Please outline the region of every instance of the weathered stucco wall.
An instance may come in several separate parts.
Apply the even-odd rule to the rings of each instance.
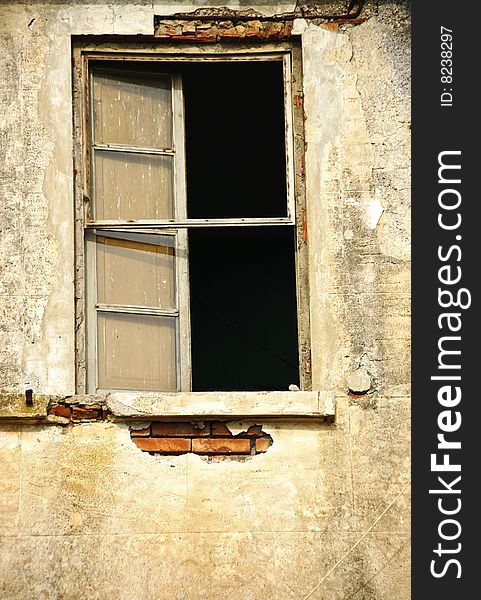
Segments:
[[[402,0],[368,4],[364,23],[337,26],[296,20],[295,29],[302,37],[306,123],[306,172],[312,339],[313,389],[336,395],[336,423],[263,421],[263,429],[274,441],[266,453],[244,461],[208,462],[199,456],[155,457],[139,451],[131,440],[127,423],[102,421],[69,425],[8,422],[0,428],[0,596],[7,599],[219,599],[234,595],[243,599],[409,599],[409,111],[409,9]],[[5,393],[74,394],[74,245],[70,36],[76,34],[153,34],[153,15],[192,10],[205,2],[74,2],[0,3],[0,390]],[[260,2],[252,7],[270,14],[293,9],[294,3]],[[246,9],[251,3],[223,1],[210,5]],[[245,424],[235,421],[231,429],[239,432]]]

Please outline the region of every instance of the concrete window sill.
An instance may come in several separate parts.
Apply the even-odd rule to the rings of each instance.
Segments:
[[[100,405],[110,421],[127,421],[151,419],[217,419],[258,418],[332,421],[335,415],[335,406],[334,393],[330,391],[277,391],[275,392],[180,392],[176,393],[148,392],[115,392],[95,395],[55,396],[33,394],[33,406],[27,406],[25,396],[18,394],[8,394],[0,395],[0,421],[15,421],[19,420],[56,422],[49,418],[49,407],[55,404],[80,405]]]
[[[334,393],[319,391],[308,392],[302,391],[292,392],[285,392],[195,392],[165,393],[131,393],[121,392],[111,393],[107,398],[106,402],[112,414],[118,417],[142,417],[149,416],[162,417],[235,418],[239,417],[308,418],[334,417]]]

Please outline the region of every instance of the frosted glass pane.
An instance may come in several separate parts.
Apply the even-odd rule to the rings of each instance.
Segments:
[[[95,70],[93,80],[93,107],[94,143],[126,144],[135,146],[161,148],[172,148],[172,117],[171,80],[170,76],[145,73],[106,72]]]
[[[141,315],[98,312],[98,340],[99,388],[106,389],[176,391],[175,325],[176,319]]]
[[[97,246],[97,292],[98,302],[106,304],[120,304],[167,308],[175,308],[175,238],[171,236],[162,236],[126,234],[113,234],[105,236],[101,235],[96,236]]]
[[[149,155],[121,152],[97,151],[95,153],[95,219],[118,219],[122,220],[135,219],[165,219],[172,218],[173,212],[173,199],[172,156]]]

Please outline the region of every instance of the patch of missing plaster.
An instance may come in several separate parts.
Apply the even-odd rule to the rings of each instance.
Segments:
[[[366,200],[356,200],[352,198],[347,198],[345,202],[353,206],[360,207],[363,211],[363,219],[365,224],[369,229],[374,230],[378,224],[384,211],[384,209],[379,199],[375,198]]]
[[[368,355],[365,351],[359,358],[357,365],[347,374],[347,382],[348,392],[351,404],[357,405],[363,409],[377,409],[376,383],[370,368],[369,363]]]
[[[299,19],[294,19],[293,24],[292,35],[299,35],[303,34],[306,30],[308,26],[308,24],[306,20],[302,18],[297,18]]]
[[[373,410],[377,408],[378,403],[374,388],[374,383],[371,375],[365,366],[362,365],[365,355],[363,355],[357,368],[349,373],[347,380],[349,399],[349,404],[358,406],[364,410]]]
[[[265,453],[273,445],[273,438],[262,430],[263,425],[252,423],[212,421],[192,422],[153,421],[149,423],[136,423],[131,425],[130,430],[131,439],[138,449],[152,456],[179,456],[185,454],[194,454],[198,455],[207,462],[217,462],[225,460],[245,461],[259,454]],[[234,435],[229,426],[239,431]]]
[[[376,228],[383,213],[384,209],[379,199],[373,199],[367,203],[366,212],[366,223],[371,230]]]
[[[350,372],[348,376],[348,387],[350,393],[359,394],[364,394],[368,393],[372,386],[371,378],[367,370],[361,367],[360,367],[355,370]]]

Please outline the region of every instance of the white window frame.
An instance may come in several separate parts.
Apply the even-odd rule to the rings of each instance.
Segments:
[[[95,253],[91,233],[104,231],[150,233],[158,232],[176,237],[178,250],[187,248],[187,230],[192,227],[271,226],[294,225],[297,230],[297,251],[301,247],[300,237],[305,238],[305,210],[299,215],[299,196],[296,192],[296,181],[305,174],[296,174],[294,142],[292,83],[292,55],[288,46],[278,50],[263,51],[250,49],[239,51],[235,49],[221,53],[199,52],[197,47],[179,55],[159,50],[149,53],[142,52],[137,48],[126,49],[126,44],[112,52],[89,48],[74,48],[74,54],[80,62],[75,86],[79,90],[76,115],[81,114],[82,118],[75,128],[76,136],[74,140],[76,165],[80,157],[82,161],[82,176],[76,182],[77,209],[82,206],[81,216],[77,220],[77,258],[78,288],[82,283],[85,272],[95,273]],[[122,61],[128,71],[128,63],[147,61],[159,63],[159,73],[162,66],[171,67],[177,63],[194,62],[283,61],[287,204],[285,217],[254,218],[188,219],[186,213],[185,162],[185,144],[177,142],[184,139],[183,103],[180,77],[173,74],[173,86],[174,180],[174,205],[176,212],[173,219],[124,221],[92,219],[90,213],[93,170],[90,145],[92,117],[91,113],[92,103],[89,99],[91,63],[99,61]],[[95,296],[94,277],[87,276],[85,296],[77,312],[77,323],[82,322],[84,333],[77,344],[77,388],[79,392],[95,393],[105,391],[97,388],[98,358],[94,314],[87,310],[89,300]],[[191,391],[190,337],[188,260],[184,252],[185,260],[176,259],[176,293],[180,324],[178,328],[177,349],[177,392]],[[306,264],[299,278],[299,252],[296,252],[296,273],[298,304],[298,323],[303,320],[302,335],[299,339],[301,389],[310,389],[310,345],[305,324],[310,321],[305,309],[308,305],[307,270]],[[123,149],[143,152],[143,148],[109,145],[102,145],[105,150]],[[143,314],[143,307],[126,307],[122,310]],[[103,305],[96,310],[115,311],[115,307]],[[80,248],[85,235],[85,248]],[[303,301],[299,307],[300,296]]]

